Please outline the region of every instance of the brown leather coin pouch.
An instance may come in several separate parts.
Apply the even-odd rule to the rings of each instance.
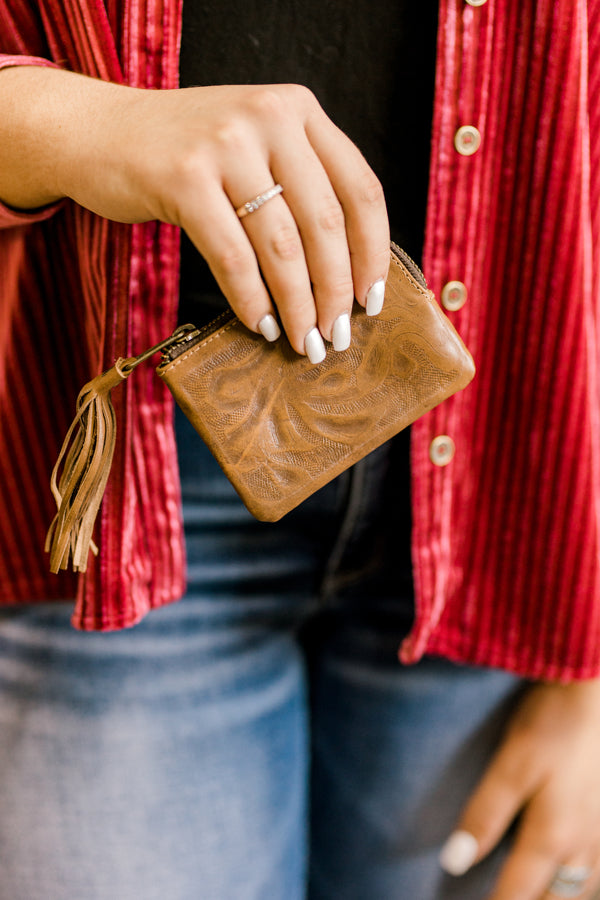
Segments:
[[[352,314],[352,343],[345,352],[330,351],[318,366],[294,352],[284,335],[272,344],[246,328],[232,313],[225,314],[203,329],[182,325],[169,338],[137,357],[118,360],[113,368],[84,385],[77,402],[77,415],[67,435],[52,476],[51,487],[59,509],[46,538],[52,572],[71,564],[78,571],[85,571],[89,551],[97,552],[91,537],[109,472],[115,443],[115,417],[109,393],[140,364],[161,350],[163,355],[157,371],[220,464],[249,510],[262,521],[276,521],[322,486],[472,380],[475,370],[472,358],[454,328],[437,303],[417,265],[394,244],[382,313],[370,318],[357,303]]]
[[[284,336],[272,344],[250,331],[232,314],[184,337],[167,351],[157,371],[217,460],[249,510],[260,520],[277,521],[312,493],[455,392],[467,385],[475,373],[472,358],[427,286],[420,270],[401,249],[393,245],[383,308],[378,316],[368,318],[363,308],[355,303],[352,318],[352,343],[345,352],[329,351],[324,361],[316,366],[293,350]]]

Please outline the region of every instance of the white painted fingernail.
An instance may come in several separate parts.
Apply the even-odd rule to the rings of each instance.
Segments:
[[[332,331],[332,342],[335,351],[342,351],[349,348],[351,340],[351,334],[350,317],[348,313],[344,313],[335,320]]]
[[[467,872],[475,862],[478,852],[478,842],[472,834],[464,830],[457,830],[451,834],[440,852],[439,861],[442,868],[451,875],[459,876]]]
[[[305,352],[312,364],[317,364],[323,361],[326,355],[326,349],[321,335],[318,328],[314,327],[305,337]]]
[[[267,314],[262,318],[258,324],[258,329],[265,339],[270,342],[276,341],[281,336],[281,331],[277,322],[273,315]]]
[[[384,279],[378,279],[369,289],[366,300],[366,314],[369,316],[373,316],[377,315],[381,312],[383,305],[385,293],[385,283]]]

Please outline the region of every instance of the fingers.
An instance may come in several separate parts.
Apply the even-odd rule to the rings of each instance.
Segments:
[[[333,124],[309,90],[299,85],[277,86],[275,95],[267,89],[268,103],[258,102],[258,109],[269,114],[266,129],[270,136],[270,166],[276,180],[284,184],[286,199],[301,233],[318,309],[320,326],[325,336],[330,338],[330,327],[350,291],[350,279],[354,297],[374,315],[381,311],[385,281],[389,267],[389,226],[382,186],[360,152],[344,133]],[[289,109],[301,113],[290,125]]]
[[[527,827],[522,827],[519,831],[511,852],[503,868],[497,883],[488,900],[538,900],[549,895],[548,889],[558,869],[565,857],[559,857],[543,839],[536,839]]]
[[[554,900],[558,897],[569,897],[585,900],[594,896],[598,886],[598,867],[591,864],[599,857],[590,848],[586,848],[586,852],[575,855],[561,855],[553,851],[542,842],[536,847],[531,834],[522,833],[517,838],[513,851],[504,867],[494,890],[486,900]]]
[[[440,862],[443,868],[451,874],[460,876],[482,859],[497,845],[536,788],[536,778],[527,763],[526,748],[521,748],[517,740],[509,740],[501,745],[465,808],[455,831],[446,843],[440,855]],[[537,900],[549,884],[557,864],[531,840],[531,832],[524,819],[517,838],[492,895],[487,900]]]
[[[262,330],[261,322],[273,323],[276,312],[294,349],[318,363],[325,355],[324,337],[337,350],[347,349],[351,340],[351,313],[354,296],[374,315],[381,310],[389,261],[389,231],[381,187],[356,147],[329,121],[310,92],[294,85],[234,90],[240,104],[236,113],[224,113],[217,126],[209,131],[208,155],[184,167],[183,191],[179,180],[176,212],[165,217],[182,225],[207,261],[220,286],[237,315],[252,330]],[[276,183],[283,184],[283,192],[240,220],[235,210]],[[311,117],[310,136],[305,125]]]
[[[460,875],[482,858],[498,843],[535,787],[536,777],[530,773],[531,767],[527,765],[526,747],[521,747],[517,740],[504,742],[493,758],[477,787],[470,797],[455,830],[443,848],[440,861],[443,867],[451,874]]]
[[[304,215],[293,204],[294,190],[288,191],[287,186],[283,194],[269,201],[258,210],[242,219],[242,225],[256,255],[261,272],[278,311],[284,328],[293,347],[300,353],[306,352],[316,362],[325,356],[325,349],[319,334],[330,340],[334,321],[343,313],[350,313],[353,297],[349,258],[343,223],[335,241],[314,241],[306,233]],[[253,174],[236,172],[230,173],[224,183],[225,190],[234,205],[255,195],[278,179],[279,172],[270,173],[259,157],[248,160],[248,171]],[[340,278],[345,278],[345,293],[335,293],[333,283],[325,277],[319,254],[329,256],[331,269],[341,269]],[[324,172],[315,159],[315,165],[305,165],[312,173],[313,194],[328,183]],[[296,179],[291,167],[287,174],[289,184],[294,185]],[[260,190],[255,189],[258,184],[264,185]],[[315,254],[315,243],[320,245]]]
[[[201,207],[192,199],[186,204],[181,204],[180,222],[196,247],[207,261],[218,284],[239,318],[253,331],[262,331],[261,325],[269,317],[274,317],[276,312],[260,272],[257,257],[245,234],[241,221],[218,183],[209,177],[199,187],[199,193],[202,197]]]
[[[481,860],[497,843],[517,814],[521,817],[515,839],[493,891],[485,900],[545,900],[568,896],[582,900],[596,900],[600,879],[600,799],[597,762],[600,742],[600,680],[563,685],[546,682],[530,687],[514,714],[500,748],[466,807],[458,825],[458,833],[451,837],[442,851],[440,862],[451,873],[459,875]]]
[[[218,197],[217,192],[203,193],[203,208],[213,213],[199,218],[190,212],[185,225],[190,237],[207,260],[222,290],[239,317],[251,330],[257,330],[264,316],[274,313],[275,306],[291,344],[298,353],[307,353],[315,363],[326,355],[320,335],[333,343],[336,350],[346,349],[350,342],[350,317],[354,295],[351,263],[343,211],[318,160],[314,157],[306,167],[311,174],[314,189],[305,200],[298,187],[299,179],[290,178],[291,190],[270,200],[258,210],[239,220],[233,208],[269,188],[278,175],[265,170],[251,177],[229,177],[224,187],[227,196]],[[254,172],[262,170],[260,160],[248,168]]]
[[[298,85],[219,85],[168,91],[147,91],[59,72],[47,74],[60,101],[59,131],[60,165],[51,156],[58,193],[111,220],[130,223],[156,220],[183,226],[209,264],[232,307],[248,327],[276,340],[278,315],[295,349],[317,361],[324,354],[323,338],[341,351],[351,340],[350,316],[354,295],[371,315],[380,312],[389,262],[389,231],[381,186],[354,144],[331,123],[310,91]],[[276,182],[282,183],[285,192],[239,222],[235,209]]]
[[[594,899],[600,883],[600,866],[596,861],[600,859],[599,849],[584,845],[576,854],[563,848],[561,842],[553,843],[539,823],[533,824],[525,818],[519,830],[510,853],[492,893],[488,896],[486,900],[554,900],[559,896],[568,896],[582,900]],[[482,858],[479,843],[474,834],[462,829],[454,832],[442,852],[441,858],[442,866],[451,874],[462,875],[477,861]],[[582,844],[587,839],[582,836]]]
[[[350,316],[355,292],[353,281],[349,242],[344,212],[327,173],[303,132],[283,138],[272,157],[271,166],[275,178],[286,182],[285,199],[297,225],[304,250],[317,312],[318,327],[326,340],[331,341],[334,336],[334,324],[345,314]],[[389,257],[389,240],[386,249]]]
[[[318,316],[302,242],[295,220],[282,197],[275,197],[258,210],[240,220],[236,214],[229,196],[207,184],[204,195],[206,215],[198,217],[193,209],[184,220],[186,231],[200,252],[208,262],[218,284],[238,316],[251,330],[260,331],[267,337],[277,337],[275,316],[278,315],[293,347],[299,353],[308,355],[313,363],[319,362],[326,356],[322,336],[316,328]],[[250,194],[247,187],[244,196],[247,200],[258,194],[272,176],[267,172],[255,180],[264,186]],[[228,193],[233,195],[235,205],[242,194],[231,186]]]
[[[355,298],[365,307],[371,290],[370,314],[378,314],[383,300],[383,287],[389,268],[389,226],[382,186],[360,152],[326,116],[321,108],[317,107],[306,123],[307,137],[326,170],[344,213],[346,230],[351,259]],[[340,143],[344,140],[344,152],[340,153]]]
[[[558,788],[548,781],[545,766],[537,767],[531,746],[514,732],[496,754],[481,781],[469,800],[456,829],[445,844],[440,856],[441,866],[452,875],[460,876],[482,859],[496,846],[519,814],[521,818],[510,852],[492,892],[485,900],[551,900],[561,895],[548,890],[561,865],[593,867],[600,858],[600,848],[594,845],[594,813],[585,809],[585,803],[576,801],[576,785],[572,780]],[[572,896],[585,900],[594,896],[592,888],[600,880],[594,875]]]

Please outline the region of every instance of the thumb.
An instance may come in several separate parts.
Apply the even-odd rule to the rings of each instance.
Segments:
[[[466,805],[456,827],[442,848],[439,859],[441,867],[450,874],[457,876],[464,874],[477,862],[484,858],[499,842],[534,789],[533,779],[525,766],[521,765],[521,753],[516,754],[513,742],[509,739],[498,751]]]

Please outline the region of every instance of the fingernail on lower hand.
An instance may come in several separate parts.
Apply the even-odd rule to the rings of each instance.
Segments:
[[[267,313],[260,321],[257,326],[259,331],[267,341],[272,342],[276,341],[280,336],[281,332],[278,324],[273,315]]]
[[[350,317],[348,313],[344,313],[335,320],[332,331],[332,342],[335,351],[344,351],[350,346],[351,338],[351,334]]]
[[[379,279],[369,288],[366,299],[366,314],[369,316],[373,316],[377,315],[381,312],[383,305],[385,293],[385,283],[384,279]]]
[[[307,356],[312,364],[317,364],[323,361],[326,355],[326,349],[321,335],[318,328],[314,327],[305,337],[305,351]]]
[[[475,862],[479,849],[477,840],[472,834],[464,830],[458,830],[452,833],[442,848],[439,858],[440,865],[447,873],[456,876],[466,873]]]

